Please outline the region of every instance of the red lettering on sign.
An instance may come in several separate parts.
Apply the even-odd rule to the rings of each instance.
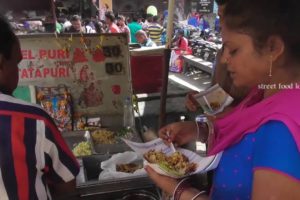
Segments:
[[[45,68],[43,71],[43,72],[44,77],[48,77],[46,76],[50,74],[50,69],[49,68]]]
[[[40,70],[41,69],[36,69],[35,76],[37,78],[42,78],[42,74]]]
[[[34,59],[36,58],[32,56],[32,51],[30,49],[28,52],[28,59]]]
[[[39,50],[39,58],[47,58],[47,51],[45,50]]]
[[[31,79],[46,78],[50,78],[48,77],[55,78],[68,78],[70,74],[69,67],[62,67],[48,68],[44,67],[46,68],[29,68],[19,69],[20,79]]]
[[[27,59],[27,50],[21,50],[21,52],[23,59]]]
[[[30,75],[30,79],[31,77],[32,79],[33,75],[34,68],[30,67],[28,70]]]
[[[66,72],[65,68],[59,68],[59,77],[66,77]]]
[[[69,53],[67,51],[61,50],[57,50],[57,58],[60,59],[65,59],[69,58]]]
[[[51,68],[51,77],[57,77],[58,75],[58,68]]]
[[[56,50],[48,50],[48,58],[51,59],[55,59],[57,57],[56,54]]]
[[[31,50],[21,50],[22,56],[24,60],[31,60],[36,58],[34,57],[33,54]]]
[[[57,58],[60,59],[65,59],[65,51],[63,50],[58,50],[57,53]]]
[[[93,60],[96,62],[101,62],[105,60],[105,57],[101,49],[95,49],[97,50],[93,51]]]
[[[28,78],[28,75],[26,69],[23,69],[21,73],[21,78],[23,79],[24,78]]]
[[[70,57],[69,52],[65,51],[66,50],[58,49],[59,50],[55,49],[49,50],[40,49],[39,52],[39,58],[42,59],[68,59]],[[28,54],[31,55],[31,54],[32,53]]]
[[[85,58],[85,54],[84,50],[82,50],[78,48],[76,48],[73,54],[73,59],[74,63],[79,63],[86,62],[88,61],[86,57]]]

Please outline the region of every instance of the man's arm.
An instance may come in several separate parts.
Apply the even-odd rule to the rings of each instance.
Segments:
[[[44,172],[53,196],[57,199],[63,199],[68,196],[72,195],[72,198],[68,198],[73,200],[76,195],[76,177],[79,172],[79,165],[75,157],[71,151],[66,144],[60,132],[52,121],[45,121],[45,135],[43,148],[45,159],[45,167]]]
[[[54,184],[51,188],[51,191],[53,199],[59,200],[70,199],[75,200],[79,199],[79,195],[77,190],[76,189],[76,181],[75,179],[71,181],[70,182]]]

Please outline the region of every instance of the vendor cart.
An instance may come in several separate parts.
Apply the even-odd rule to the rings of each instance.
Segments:
[[[81,166],[80,174],[77,178],[77,192],[76,196],[82,199],[123,199],[130,194],[141,195],[146,199],[159,199],[159,193],[146,174],[128,177],[104,179],[98,178],[102,172],[101,163],[119,152],[131,151],[120,138],[125,137],[135,141],[141,141],[139,134],[133,130],[126,133],[120,133],[123,128],[123,109],[124,99],[130,98],[132,94],[129,61],[129,54],[126,34],[77,35],[62,35],[46,34],[44,35],[27,35],[19,36],[23,57],[22,61],[19,66],[20,86],[29,88],[32,99],[36,99],[54,118],[66,142],[76,155]],[[78,155],[74,149],[84,142],[88,142],[92,151],[86,155]],[[114,142],[98,142],[95,135],[102,131],[114,136]],[[61,109],[61,102],[67,102]],[[59,114],[63,114],[62,118],[58,118]]]

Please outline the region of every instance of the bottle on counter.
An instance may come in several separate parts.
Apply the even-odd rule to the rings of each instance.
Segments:
[[[123,114],[123,127],[129,130],[134,130],[135,128],[135,119],[134,115],[132,102],[130,97],[126,97],[124,101]]]

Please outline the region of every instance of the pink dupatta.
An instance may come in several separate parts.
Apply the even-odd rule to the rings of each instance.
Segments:
[[[300,89],[289,89],[283,90],[263,100],[263,90],[253,89],[247,97],[236,107],[228,114],[217,120],[214,125],[215,129],[215,136],[212,148],[209,153],[211,155],[216,154],[237,143],[246,135],[250,133],[254,133],[256,131],[264,124],[272,120],[282,121],[289,129],[300,151]]]

